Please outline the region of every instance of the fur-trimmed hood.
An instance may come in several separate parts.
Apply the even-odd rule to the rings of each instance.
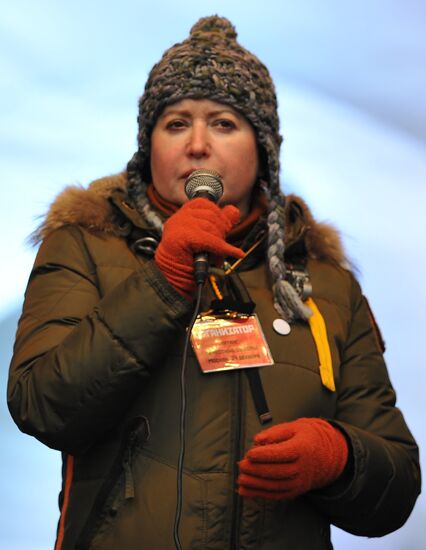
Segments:
[[[86,188],[80,185],[72,185],[65,188],[54,200],[42,222],[30,237],[30,242],[36,246],[52,232],[66,225],[79,225],[89,230],[120,235],[116,212],[110,200],[114,194],[121,193],[124,201],[127,197],[127,174],[123,172],[116,175],[109,176],[95,180]],[[286,200],[285,212],[286,220],[286,240],[293,240],[296,225],[299,234],[302,230],[306,248],[310,257],[338,264],[348,268],[349,263],[345,254],[339,233],[331,224],[316,221],[304,200],[294,195],[287,195]]]

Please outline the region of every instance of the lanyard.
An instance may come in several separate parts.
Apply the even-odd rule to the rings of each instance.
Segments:
[[[263,425],[272,421],[272,415],[269,409],[260,375],[259,368],[250,368],[245,370],[256,411],[260,422]],[[244,259],[257,248],[264,238],[263,236],[245,253],[244,257],[238,260],[233,265],[225,264],[225,277],[229,277]],[[221,291],[220,291],[216,276],[212,274],[208,277],[213,291],[218,301],[223,301],[224,297]],[[227,315],[231,316],[238,314],[235,312],[227,311]]]

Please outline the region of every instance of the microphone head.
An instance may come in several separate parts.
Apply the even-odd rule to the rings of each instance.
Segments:
[[[192,172],[185,181],[185,192],[188,198],[191,199],[201,197],[207,198],[213,202],[217,203],[223,194],[222,176],[213,170],[207,169],[200,169]]]

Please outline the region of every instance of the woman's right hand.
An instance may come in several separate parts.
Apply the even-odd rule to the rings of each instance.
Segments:
[[[214,203],[204,198],[196,198],[186,203],[165,222],[163,235],[155,255],[155,262],[173,287],[188,299],[192,299],[196,289],[196,284],[194,278],[194,254],[202,251],[211,254],[213,262],[220,262],[226,255],[239,258],[244,255],[243,251],[227,243],[225,238],[231,229],[240,219],[240,214],[237,207],[230,205],[221,208]]]

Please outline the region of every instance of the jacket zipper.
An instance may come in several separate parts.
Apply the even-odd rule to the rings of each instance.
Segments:
[[[234,427],[235,433],[234,447],[232,455],[234,462],[233,467],[232,486],[233,496],[231,514],[231,525],[230,546],[230,550],[239,550],[237,545],[241,508],[241,504],[240,497],[235,489],[238,475],[238,466],[237,462],[240,458],[241,436],[241,407],[242,397],[241,376],[241,372],[237,371],[236,373],[236,388],[235,411],[235,423]]]

